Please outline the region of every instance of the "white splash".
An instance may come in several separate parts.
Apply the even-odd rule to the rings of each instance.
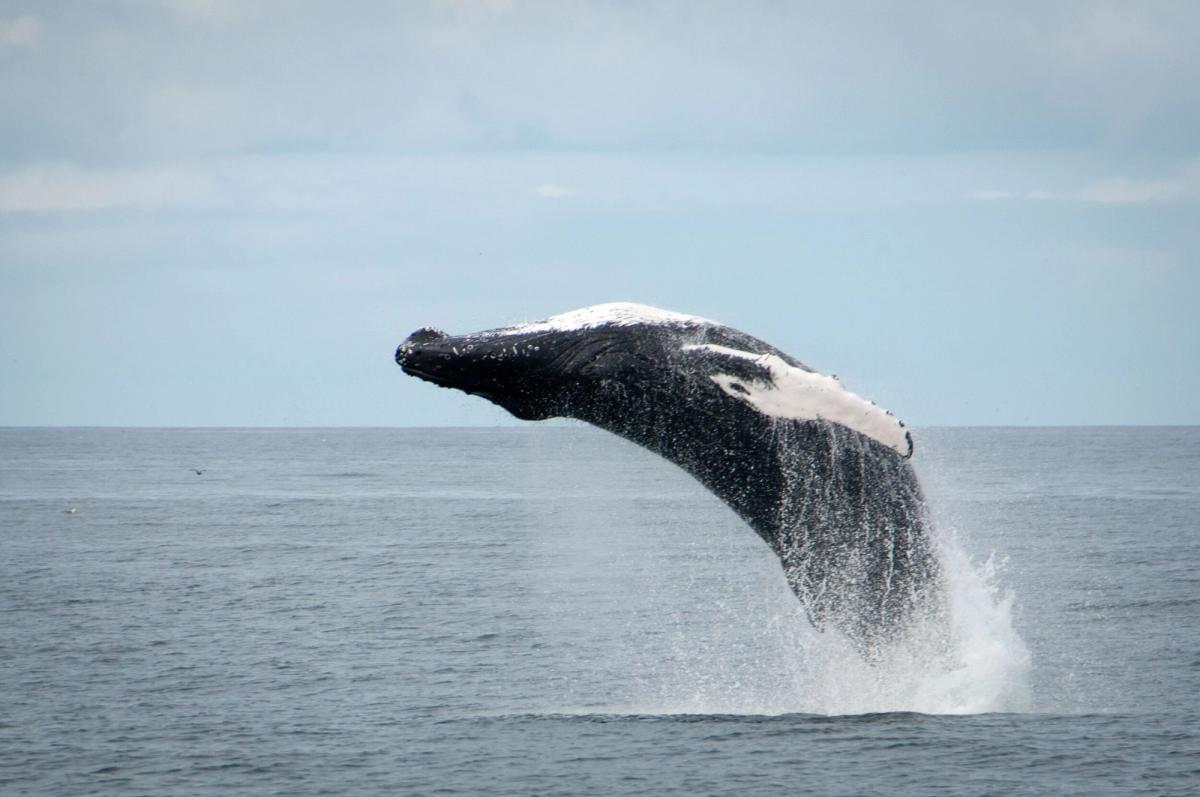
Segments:
[[[548,499],[530,503],[540,548],[528,567],[536,582],[537,611],[551,645],[542,664],[558,684],[519,708],[543,713],[620,714],[848,715],[884,712],[955,714],[1029,711],[1034,703],[1028,686],[1032,658],[1014,623],[1015,599],[1002,585],[1003,569],[995,559],[972,560],[955,530],[933,517],[932,535],[946,585],[946,611],[921,620],[908,638],[868,664],[848,639],[834,631],[816,632],[786,581],[777,557],[734,514],[680,470],[667,468],[653,455],[617,438],[597,437],[595,453],[578,462],[579,445],[546,433],[526,475]]]
[[[595,328],[608,325],[627,326],[638,324],[655,324],[681,326],[719,325],[718,323],[701,317],[678,313],[646,305],[626,302],[614,302],[591,306],[558,314],[542,320],[496,330],[495,334],[523,334],[539,332],[567,331]]]
[[[804,666],[796,675],[817,699],[813,707],[818,713],[833,714],[909,711],[932,714],[967,714],[1022,711],[1029,708],[1028,674],[1030,667],[1030,654],[1012,624],[1013,596],[999,591],[993,559],[973,565],[958,545],[943,546],[941,553],[949,588],[948,617],[919,621],[906,641],[884,652],[879,662],[868,664],[848,650],[848,643],[831,635],[809,635],[804,652]]]
[[[631,711],[655,714],[729,714],[770,715],[808,713],[835,716],[872,713],[909,712],[943,715],[1028,711],[1031,705],[1027,680],[1031,665],[1029,652],[1013,626],[1013,597],[998,590],[993,560],[972,564],[954,541],[941,550],[950,588],[949,615],[917,624],[909,638],[868,664],[845,637],[835,632],[816,632],[788,590],[772,590],[770,619],[763,624],[754,616],[763,606],[727,607],[742,616],[714,617],[712,636],[680,640],[671,677],[657,684],[658,694],[649,694]],[[737,640],[725,639],[733,623],[742,623]],[[747,624],[756,625],[752,644],[743,638]],[[757,651],[751,659],[737,653],[751,647]]]
[[[905,457],[912,454],[911,439],[901,422],[890,412],[846,389],[836,378],[792,366],[775,354],[757,354],[714,344],[683,346],[684,351],[702,350],[753,361],[770,372],[770,380],[747,380],[723,373],[712,374],[711,378],[729,395],[744,400],[763,413],[775,417],[799,420],[828,420],[858,432],[892,448]]]

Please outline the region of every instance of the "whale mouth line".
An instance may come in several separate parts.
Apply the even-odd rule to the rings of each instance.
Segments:
[[[411,375],[432,383],[436,385],[445,387],[452,386],[452,380],[445,376],[435,374],[431,372],[423,370],[409,363],[401,363],[401,368],[404,373]]]
[[[469,395],[479,396],[488,400],[494,401],[495,397],[492,391],[484,389],[477,385],[468,384],[447,375],[438,375],[407,364],[402,364],[401,369],[407,374],[412,375],[440,387],[459,390]]]

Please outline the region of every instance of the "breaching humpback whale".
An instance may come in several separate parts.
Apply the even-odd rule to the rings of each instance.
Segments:
[[[713,321],[636,304],[614,303],[585,308],[531,323],[453,337],[433,328],[420,328],[399,346],[394,357],[406,373],[436,384],[486,398],[524,421],[563,417],[582,420],[635,442],[683,468],[742,517],[778,555],[789,584],[817,628],[835,627],[866,652],[903,629],[916,611],[936,605],[941,577],[929,536],[922,493],[909,461],[913,441],[902,423],[890,413],[845,389],[834,377],[822,375],[765,342]]]

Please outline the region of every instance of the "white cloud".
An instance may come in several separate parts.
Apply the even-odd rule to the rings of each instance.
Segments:
[[[1153,203],[1174,204],[1200,201],[1200,161],[1194,161],[1184,165],[1175,176],[1161,178],[1136,178],[1116,177],[1106,178],[1089,183],[1078,189],[1069,191],[981,189],[968,194],[969,198],[982,201],[1011,200],[1084,202],[1115,205],[1128,205]]]
[[[86,170],[65,163],[30,167],[0,176],[0,213],[51,211],[92,210],[119,207],[156,207],[189,203],[203,199],[212,192],[209,180],[196,174],[174,169]]]
[[[41,31],[41,26],[37,18],[30,15],[24,15],[11,20],[0,20],[0,48],[7,47],[24,47],[32,45],[37,39]]]
[[[1175,177],[1160,179],[1141,179],[1113,178],[1102,180],[1085,187],[1076,193],[1075,198],[1079,200],[1109,204],[1138,204],[1151,202],[1176,203],[1200,200],[1200,168],[1193,166]]]
[[[540,197],[548,199],[561,199],[572,195],[571,190],[561,185],[550,183],[539,185],[536,191]]]
[[[982,189],[970,193],[967,198],[983,201],[992,201],[1023,198],[1021,194],[1017,192],[1007,190],[987,189]]]
[[[1062,23],[1062,27],[1054,30],[1050,38],[1054,49],[1071,60],[1083,64],[1100,64],[1122,58],[1160,58],[1171,55],[1179,44],[1178,33],[1171,30],[1169,18],[1156,18],[1151,10],[1139,8],[1135,4],[1121,5],[1090,4],[1082,7]]]

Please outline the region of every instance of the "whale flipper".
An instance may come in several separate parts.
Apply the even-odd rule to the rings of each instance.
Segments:
[[[923,496],[909,460],[913,447],[911,435],[894,415],[847,390],[833,377],[822,375],[759,339],[709,320],[636,304],[616,303],[584,308],[538,322],[458,336],[423,327],[399,346],[395,358],[405,372],[436,384],[487,398],[523,420],[574,417],[629,439],[682,467],[741,516],[779,556],[789,585],[818,628],[836,627],[865,651],[905,626],[915,612],[936,602],[942,579],[929,536]]]

